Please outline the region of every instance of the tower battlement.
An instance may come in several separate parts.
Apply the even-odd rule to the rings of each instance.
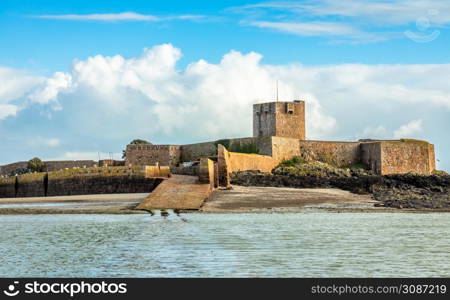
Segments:
[[[292,102],[273,102],[257,104],[253,105],[253,137],[269,136],[273,136],[293,138],[305,140],[306,136],[305,131],[305,101],[296,100]]]

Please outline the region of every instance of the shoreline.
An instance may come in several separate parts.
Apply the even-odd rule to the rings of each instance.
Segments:
[[[359,195],[341,189],[331,188],[301,188],[241,186],[235,185],[230,189],[220,189],[213,191],[212,195],[203,204],[200,210],[180,210],[175,213],[223,214],[234,213],[255,213],[259,214],[286,213],[449,213],[450,209],[402,209],[387,207],[378,207],[374,205],[380,202],[373,199],[372,195]],[[0,215],[27,215],[50,214],[152,214],[147,210],[138,210],[134,208],[150,194],[141,192],[138,194],[111,194],[24,198],[12,198],[0,199]],[[173,210],[168,210],[169,214],[174,214]],[[161,211],[155,208],[154,212]]]

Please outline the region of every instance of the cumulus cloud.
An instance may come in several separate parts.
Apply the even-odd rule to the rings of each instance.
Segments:
[[[419,120],[414,120],[408,123],[401,126],[401,127],[394,131],[394,137],[397,138],[406,138],[415,137],[419,134],[421,134],[423,130],[422,125],[422,120],[418,119]]]
[[[52,77],[41,80],[40,84],[28,90],[28,99],[39,104],[58,103],[70,113],[70,121],[77,125],[75,130],[101,130],[105,136],[162,136],[173,137],[188,136],[194,139],[206,139],[227,136],[247,136],[251,134],[251,104],[259,102],[274,101],[276,93],[276,81],[279,81],[280,100],[306,99],[307,103],[308,121],[308,138],[329,138],[347,122],[340,120],[352,106],[361,108],[361,114],[370,106],[373,111],[387,106],[430,105],[450,109],[450,88],[445,80],[450,72],[450,64],[432,65],[381,65],[375,66],[355,64],[328,66],[304,66],[299,64],[283,65],[269,65],[262,63],[262,55],[252,52],[245,54],[235,51],[225,54],[219,63],[215,64],[200,60],[190,63],[185,69],[177,69],[176,64],[181,57],[181,51],[169,44],[165,44],[146,49],[140,57],[105,56],[99,55],[75,62],[70,72],[56,72]],[[383,130],[366,121],[364,134],[383,135]],[[10,107],[7,114],[11,115],[17,112]],[[356,122],[363,122],[354,116]]]
[[[191,63],[183,70],[176,70],[176,62],[181,58],[181,51],[168,43],[145,50],[142,56],[126,59],[119,55],[108,57],[99,55],[75,63],[71,72],[65,74],[57,73],[30,97],[34,101],[44,103],[60,98],[76,98],[79,105],[88,100],[91,109],[105,112],[105,115],[91,120],[84,120],[80,123],[96,128],[99,126],[111,130],[120,124],[114,124],[113,118],[130,117],[128,125],[140,128],[137,132],[142,132],[146,124],[152,125],[145,128],[146,133],[150,135],[161,132],[167,135],[189,135],[199,139],[218,137],[225,135],[232,136],[250,135],[251,121],[250,107],[253,103],[274,100],[276,75],[271,67],[261,63],[262,55],[255,53],[242,54],[233,50],[224,56],[219,64],[212,64],[202,60]],[[312,112],[310,118],[314,121],[311,134],[319,136],[325,132],[333,129],[334,119],[322,112],[319,102],[311,95],[310,110]],[[300,95],[303,91],[291,83],[286,83],[283,90],[293,95]],[[107,122],[102,125],[97,122]]]
[[[46,104],[52,101],[57,101],[57,95],[61,92],[67,89],[72,86],[71,81],[71,76],[72,75],[60,72],[56,72],[52,77],[46,79],[43,85],[34,90],[34,92],[29,95],[29,99],[35,102],[42,104]]]
[[[15,116],[17,113],[19,109],[18,106],[10,104],[0,104],[0,120],[4,119],[10,116]]]
[[[447,79],[450,73],[450,64],[408,65],[373,65],[351,64],[320,66],[305,66],[300,64],[272,65],[263,62],[262,55],[254,52],[244,53],[233,51],[227,52],[217,64],[201,60],[190,62],[185,68],[178,68],[177,63],[182,55],[181,51],[168,43],[147,49],[138,57],[126,58],[120,55],[110,56],[99,55],[75,62],[69,72],[58,72],[47,78],[32,78],[32,84],[19,85],[2,93],[9,96],[0,99],[0,118],[17,115],[17,126],[36,136],[64,136],[64,149],[59,145],[55,150],[80,150],[72,153],[90,153],[120,151],[126,143],[138,137],[157,143],[189,143],[229,137],[243,137],[252,135],[252,119],[251,104],[276,100],[276,82],[279,82],[279,101],[305,100],[307,111],[307,139],[350,140],[366,138],[418,137],[440,141],[442,124],[438,124],[438,120],[447,120],[450,109],[450,87]],[[45,110],[57,103],[61,111]],[[30,115],[34,117],[32,126],[25,127]],[[28,75],[15,76],[19,83],[28,81],[19,77]],[[53,152],[52,157],[61,156]]]
[[[0,67],[0,120],[4,119],[11,116],[15,116],[22,106],[24,101],[18,101],[31,90],[43,82],[44,79],[40,77],[31,75],[24,71],[12,69],[10,68]]]

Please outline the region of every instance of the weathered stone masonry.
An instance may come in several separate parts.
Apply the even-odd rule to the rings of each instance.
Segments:
[[[362,140],[354,142],[328,141],[318,141],[306,140],[305,123],[305,101],[295,101],[293,102],[276,102],[257,104],[253,105],[253,137],[221,140],[217,141],[186,145],[127,145],[127,165],[158,164],[174,167],[182,162],[199,160],[203,157],[210,157],[217,156],[218,144],[224,145],[230,153],[246,145],[252,145],[251,149],[256,149],[258,154],[271,157],[271,161],[265,157],[231,154],[227,156],[232,169],[244,170],[248,168],[262,166],[264,170],[270,165],[298,156],[308,160],[320,160],[341,167],[350,167],[357,164],[364,164],[379,175],[406,173],[430,174],[435,168],[434,146],[424,141],[404,139],[395,141],[381,140]],[[251,158],[256,162],[250,162]]]
[[[127,145],[126,150],[126,165],[155,165],[156,163],[167,166],[174,167],[180,162],[180,155],[181,153],[179,145],[159,145],[143,144],[141,145]]]

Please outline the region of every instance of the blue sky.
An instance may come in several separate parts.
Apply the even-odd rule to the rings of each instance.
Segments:
[[[342,139],[411,137],[430,140],[436,145],[440,168],[450,170],[450,142],[448,138],[450,103],[450,89],[448,82],[450,71],[450,2],[441,0],[343,1],[73,1],[21,1],[3,0],[0,5],[0,123],[0,164],[38,156],[48,159],[94,158],[112,152],[117,156],[126,143],[134,138],[145,138],[156,143],[186,143],[225,137],[247,136],[251,134],[251,103],[274,99],[274,82],[280,80],[280,94],[286,100],[301,97],[308,102],[308,138],[335,140]]]

